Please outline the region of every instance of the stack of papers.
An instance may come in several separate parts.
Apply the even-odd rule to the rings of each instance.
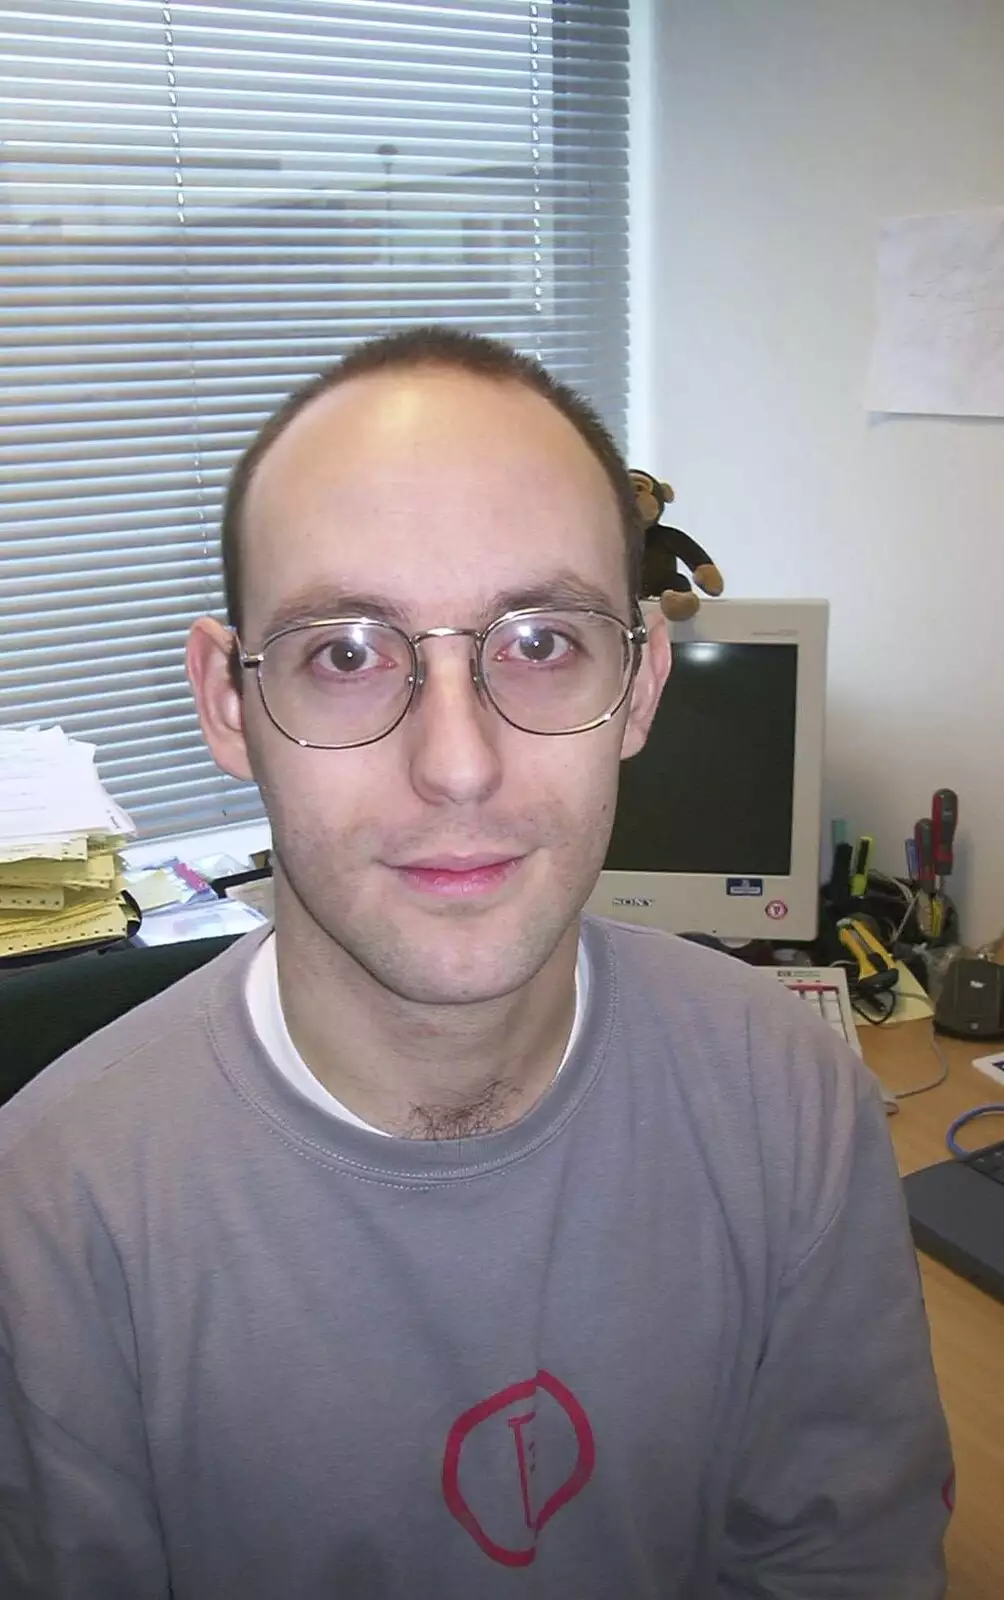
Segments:
[[[120,893],[123,883],[117,851],[136,830],[130,818],[103,789],[94,766],[95,746],[70,739],[58,727],[45,730],[0,730],[0,958],[125,937],[128,921]]]

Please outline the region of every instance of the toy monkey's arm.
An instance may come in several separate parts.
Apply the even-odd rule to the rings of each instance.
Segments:
[[[691,572],[695,582],[704,593],[713,596],[719,596],[724,588],[724,579],[708,553],[693,539],[681,529],[660,524],[652,533],[658,533],[658,547],[680,560]]]

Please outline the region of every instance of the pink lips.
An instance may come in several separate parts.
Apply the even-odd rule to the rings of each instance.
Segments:
[[[501,859],[494,857],[443,857],[407,863],[396,868],[399,875],[410,887],[426,894],[442,897],[464,898],[487,893],[501,886],[518,870],[522,863],[522,857]]]

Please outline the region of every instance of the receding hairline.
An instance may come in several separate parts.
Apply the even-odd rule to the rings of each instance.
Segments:
[[[527,376],[513,371],[476,371],[445,354],[429,352],[410,362],[390,364],[335,378],[302,403],[281,425],[255,460],[244,486],[242,501],[241,529],[243,533],[253,489],[261,471],[281,443],[309,423],[325,405],[335,408],[359,389],[382,387],[399,387],[402,379],[435,377],[464,379],[483,387],[523,395],[538,402],[551,416],[555,417],[595,467],[607,489],[615,516],[620,520],[620,510],[616,491],[603,462],[581,430],[560,406]]]
[[[248,496],[263,464],[302,413],[313,413],[314,401],[352,385],[355,379],[392,374],[401,380],[409,374],[458,373],[535,394],[566,421],[599,468],[612,493],[623,536],[629,593],[634,597],[640,592],[643,528],[624,457],[604,421],[588,399],[550,371],[534,357],[522,353],[502,341],[446,327],[418,326],[356,345],[336,363],[293,391],[266,420],[235,463],[224,497],[221,546],[225,598],[229,622],[238,631],[242,625],[242,553]]]

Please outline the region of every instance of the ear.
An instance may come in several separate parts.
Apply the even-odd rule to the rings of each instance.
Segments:
[[[667,481],[662,481],[660,485],[665,501],[666,505],[671,504],[675,498],[675,494],[671,485]]]
[[[671,667],[671,649],[665,617],[660,612],[646,618],[648,629],[648,641],[643,651],[641,664],[632,688],[621,748],[621,759],[626,759],[638,753],[644,745]]]
[[[244,701],[232,680],[231,661],[236,635],[213,618],[203,617],[196,620],[191,627],[186,648],[186,670],[195,700],[203,736],[216,763],[222,770],[239,779],[253,780],[244,731]]]

